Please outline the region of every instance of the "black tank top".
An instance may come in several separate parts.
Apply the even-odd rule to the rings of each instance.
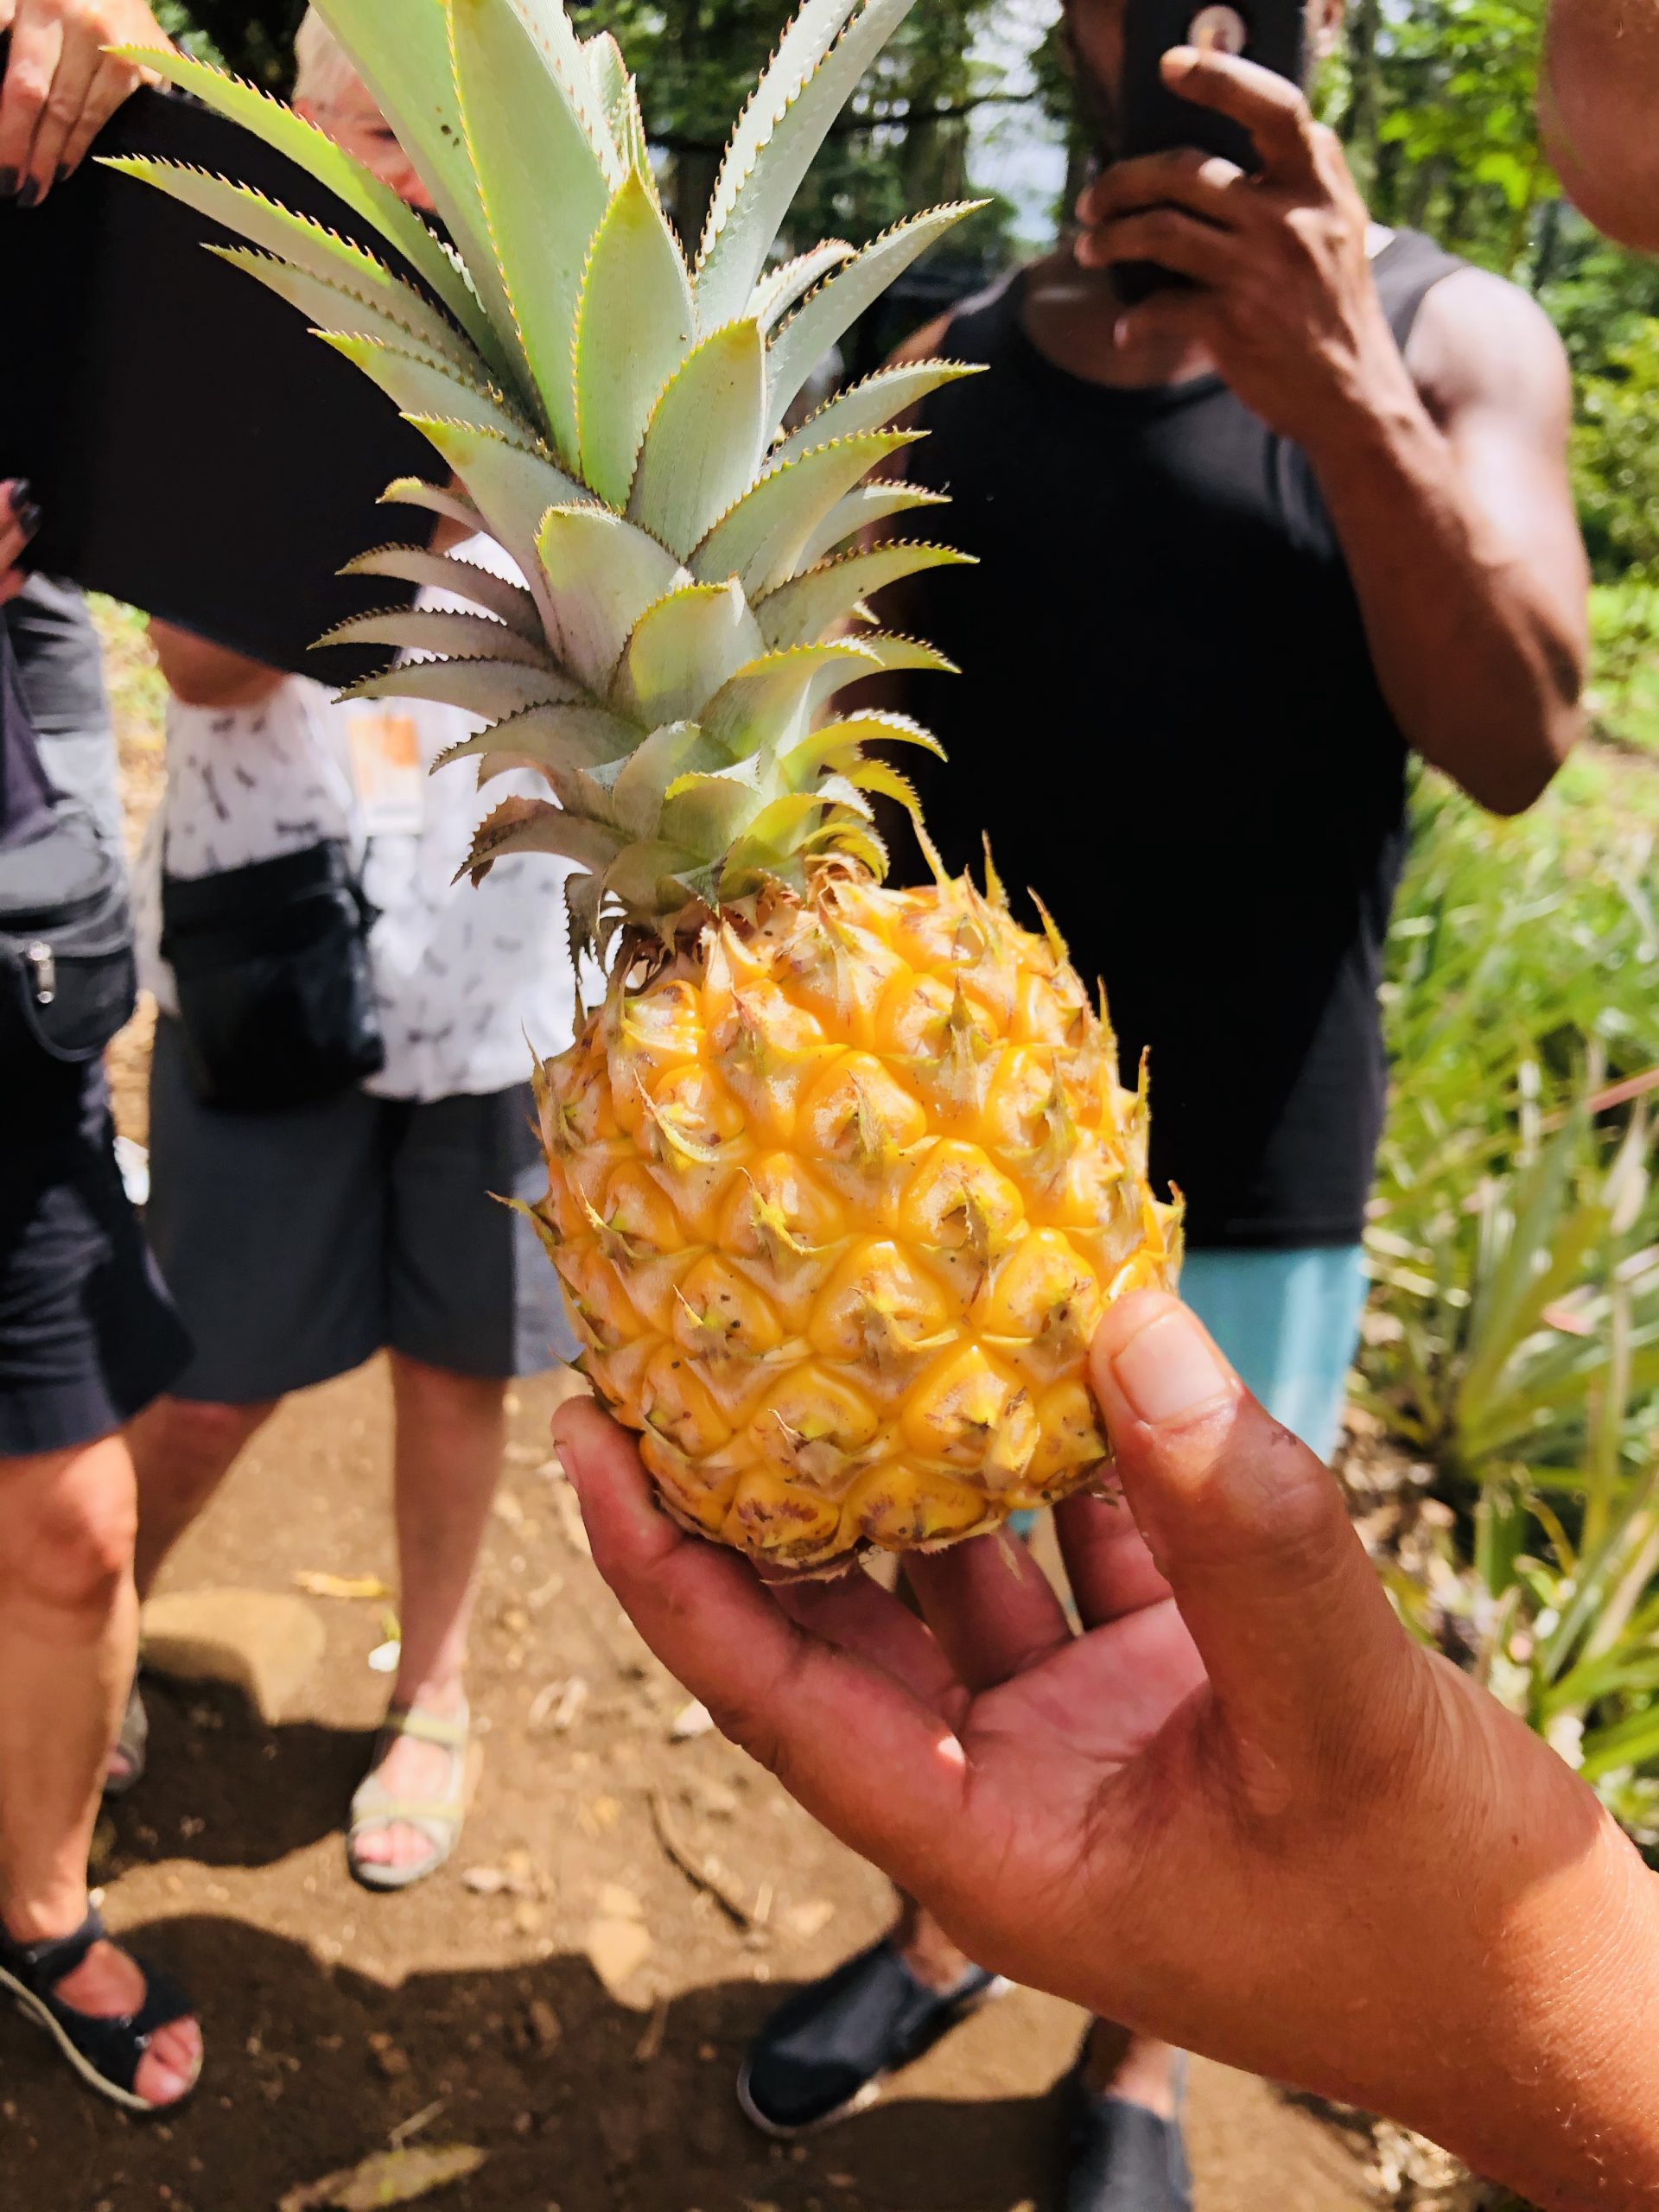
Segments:
[[[955,316],[941,353],[990,368],[931,396],[922,413],[931,435],[909,454],[912,478],[952,495],[939,535],[981,562],[921,576],[918,628],[965,671],[929,685],[918,704],[951,756],[925,776],[926,820],[951,866],[977,865],[984,830],[1011,894],[1031,886],[1052,911],[1084,977],[1104,979],[1128,1081],[1150,1048],[1154,1176],[1182,1186],[1194,1246],[1292,1246],[1357,1241],[1381,1128],[1386,1077],[1376,998],[1382,944],[1404,848],[1405,741],[1382,696],[1344,562],[1306,456],[1252,415],[1214,375],[1166,388],[1115,390],[1081,380],[1046,360],[1024,333],[1020,277]],[[1429,287],[1461,264],[1417,234],[1398,233],[1376,257],[1375,281],[1401,346]]]

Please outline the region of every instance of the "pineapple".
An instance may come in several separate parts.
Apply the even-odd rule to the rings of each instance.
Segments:
[[[880,630],[863,601],[888,582],[961,557],[941,545],[866,534],[937,496],[870,474],[912,436],[894,422],[963,366],[925,360],[880,372],[789,429],[785,419],[825,350],[967,207],[918,214],[858,251],[832,240],[774,266],[773,240],[829,124],[913,0],[804,0],[734,129],[695,258],[688,258],[658,203],[634,85],[608,35],[580,41],[557,0],[322,0],[321,10],[426,181],[454,250],[319,132],[256,91],[177,54],[144,60],[302,162],[381,236],[411,276],[245,188],[154,160],[118,162],[248,239],[225,254],[292,302],[423,431],[445,464],[445,484],[401,480],[385,496],[493,535],[522,572],[518,586],[416,543],[365,553],[356,571],[443,587],[477,612],[405,610],[359,617],[336,634],[405,655],[354,696],[411,695],[462,705],[486,725],[453,753],[475,758],[479,780],[531,763],[550,797],[506,799],[481,824],[470,867],[531,849],[569,860],[572,953],[608,961],[608,983],[571,1047],[536,1071],[550,1187],[537,1218],[582,1338],[594,1389],[632,1429],[668,1508],[682,1522],[774,1566],[827,1572],[866,1550],[941,1546],[1093,1483],[1107,1452],[1085,1384],[1085,1347],[1101,1306],[1131,1287],[1173,1280],[1179,1217],[1147,1187],[1146,1085],[1123,1090],[1103,1007],[1096,1014],[1051,922],[1020,926],[995,875],[888,889],[873,800],[915,801],[890,751],[938,742],[906,716],[833,709],[836,692],[872,671],[944,668],[926,645]]]

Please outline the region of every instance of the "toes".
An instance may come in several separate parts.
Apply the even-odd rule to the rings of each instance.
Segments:
[[[193,2088],[200,2069],[202,2052],[201,2032],[196,2021],[178,2022],[157,2031],[138,2067],[134,2083],[135,2092],[144,2102],[160,2110],[176,2103]]]

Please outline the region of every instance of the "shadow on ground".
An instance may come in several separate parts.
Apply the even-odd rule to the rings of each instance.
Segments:
[[[0,2075],[6,2088],[0,2165],[29,2174],[28,2202],[41,2212],[272,2212],[286,2190],[384,2146],[401,2123],[442,2100],[418,2140],[468,2142],[489,2153],[482,2170],[434,2201],[448,2212],[1004,2212],[1031,2202],[1032,2177],[1052,2165],[1052,2113],[1046,2099],[896,2103],[854,2118],[798,2152],[766,2143],[737,2113],[731,2090],[736,2063],[751,2033],[784,1991],[738,1981],[688,1993],[658,2022],[610,1999],[584,1958],[563,1956],[509,1971],[414,1975],[393,1990],[344,1968],[329,1972],[303,1946],[226,1918],[196,1916],[132,1932],[135,1948],[162,1958],[195,1987],[213,1990],[211,2066],[193,2107],[169,2125],[135,2124],[85,2097],[21,2022],[0,2021]]]
[[[367,1767],[373,1732],[307,1720],[268,1726],[239,1689],[216,1684],[196,1685],[160,1681],[146,1675],[143,1689],[151,1726],[147,1769],[141,1790],[110,1807],[114,1840],[99,1873],[106,1879],[128,1868],[181,1855],[203,1866],[250,1868],[270,1866],[340,1829],[351,1796]]]

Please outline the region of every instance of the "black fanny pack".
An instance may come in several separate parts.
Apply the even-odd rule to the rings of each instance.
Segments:
[[[67,1065],[94,1060],[130,1016],[137,999],[130,912],[121,857],[99,836],[92,815],[77,802],[59,798],[31,822],[26,832],[0,851],[0,1065],[19,1065],[29,1052]]]
[[[367,931],[372,915],[341,843],[326,840],[304,850],[195,879],[162,875],[161,951],[174,974],[186,1059],[194,1087],[205,1103],[226,1109],[272,1109],[320,1101],[381,1070],[385,1058],[368,960]]]

